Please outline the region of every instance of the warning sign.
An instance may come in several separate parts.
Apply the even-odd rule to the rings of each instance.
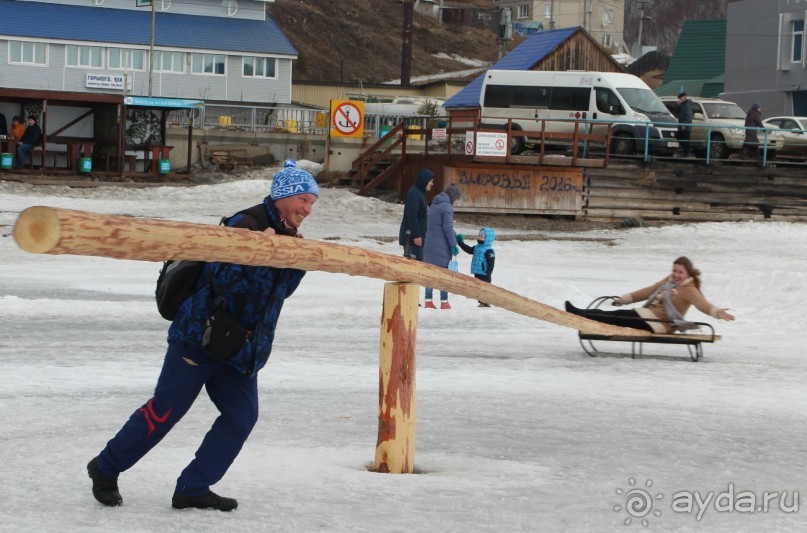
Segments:
[[[476,141],[476,155],[480,156],[507,157],[507,133],[477,132]]]
[[[465,155],[473,156],[475,151],[474,142],[474,131],[466,131],[465,148]]]
[[[364,132],[364,102],[360,101],[345,101],[331,100],[331,114],[330,135],[334,137],[362,137]]]

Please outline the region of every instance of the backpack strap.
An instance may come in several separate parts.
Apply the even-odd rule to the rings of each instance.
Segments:
[[[241,210],[228,217],[222,217],[220,221],[220,225],[226,225],[235,217],[239,214],[249,216],[257,221],[257,227],[255,231],[263,231],[270,226],[270,223],[265,204],[261,203],[246,209]],[[243,309],[245,304],[246,296],[242,294],[236,295],[235,306],[239,309]],[[215,290],[216,288],[215,277],[218,271],[209,274],[208,281]],[[223,264],[220,264],[219,269],[223,268]]]
[[[239,214],[249,216],[257,221],[257,231],[263,231],[270,226],[270,222],[265,205],[261,203],[246,209],[241,210],[229,217],[222,217],[219,225],[226,225],[235,217]]]

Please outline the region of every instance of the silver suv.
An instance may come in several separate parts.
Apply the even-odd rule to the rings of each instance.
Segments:
[[[690,142],[693,152],[700,154],[705,154],[707,132],[710,139],[710,158],[717,159],[727,159],[731,153],[741,151],[746,131],[744,127],[746,112],[736,103],[712,98],[690,97],[693,109],[693,125]],[[783,147],[784,138],[777,128],[758,131],[761,151],[767,145],[767,157],[771,158]],[[662,101],[674,116],[678,117],[678,100],[674,97],[661,97]]]

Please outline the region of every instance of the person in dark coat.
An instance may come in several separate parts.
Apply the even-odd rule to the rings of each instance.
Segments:
[[[753,103],[747,114],[744,125],[747,129],[745,131],[745,138],[743,144],[743,152],[744,158],[760,162],[758,130],[753,128],[764,128],[761,118],[761,106],[757,103]]]
[[[688,97],[686,92],[681,92],[678,96],[678,127],[677,138],[681,148],[681,152],[684,157],[688,157],[690,153],[690,142],[693,117],[693,109],[692,102]]]
[[[197,508],[230,511],[237,507],[237,500],[213,494],[210,487],[222,478],[239,453],[258,418],[258,400],[257,373],[266,364],[271,352],[278,319],[285,300],[294,293],[306,272],[298,269],[215,263],[206,264],[197,283],[196,292],[182,304],[168,331],[168,347],[153,397],[135,411],[120,430],[87,466],[92,483],[92,495],[104,506],[117,506],[123,504],[117,482],[119,474],[132,467],[162,440],[191,407],[203,387],[220,414],[204,438],[194,458],[179,476],[172,499],[173,508]],[[257,230],[289,237],[301,237],[297,229],[311,212],[319,194],[319,187],[310,173],[296,167],[294,161],[287,161],[286,166],[272,178],[270,193],[259,205],[230,217],[227,226]],[[228,359],[212,348],[209,338],[229,337],[229,332],[237,331],[232,322],[239,324],[247,333],[241,336],[235,352]],[[228,322],[228,329],[216,331],[217,324]]]
[[[20,169],[24,167],[25,155],[41,144],[42,136],[42,131],[40,127],[37,123],[37,118],[33,115],[28,116],[28,126],[25,131],[16,150],[17,158],[16,168]]]
[[[457,237],[453,225],[453,219],[454,213],[453,204],[461,198],[461,191],[452,183],[445,191],[435,196],[428,214],[427,235],[424,251],[424,262],[447,269],[452,257],[459,253]],[[435,308],[433,301],[433,288],[425,288],[425,308]],[[446,291],[440,291],[441,309],[451,309]]]
[[[399,242],[404,248],[404,256],[423,261],[423,249],[426,233],[428,206],[426,194],[433,187],[435,174],[429,169],[424,168],[418,171],[415,184],[409,190],[405,198],[404,211],[399,232]]]
[[[3,113],[0,113],[0,135],[5,136],[7,136],[9,133],[8,129],[8,125],[6,117]]]

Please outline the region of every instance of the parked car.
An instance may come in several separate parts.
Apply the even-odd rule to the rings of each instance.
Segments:
[[[778,154],[783,157],[796,158],[803,160],[807,159],[807,117],[793,116],[778,116],[763,120],[763,124],[780,128],[784,139],[783,147],[779,150]]]
[[[690,140],[693,151],[699,155],[704,155],[706,151],[706,136],[709,135],[710,149],[710,159],[727,159],[731,153],[741,151],[746,131],[744,126],[747,113],[737,103],[711,98],[691,97],[693,110],[693,126]],[[776,127],[769,130],[759,131],[760,151],[767,146],[767,158],[772,158],[784,146],[784,137]],[[678,117],[678,100],[674,97],[662,97],[662,101],[674,116]]]

